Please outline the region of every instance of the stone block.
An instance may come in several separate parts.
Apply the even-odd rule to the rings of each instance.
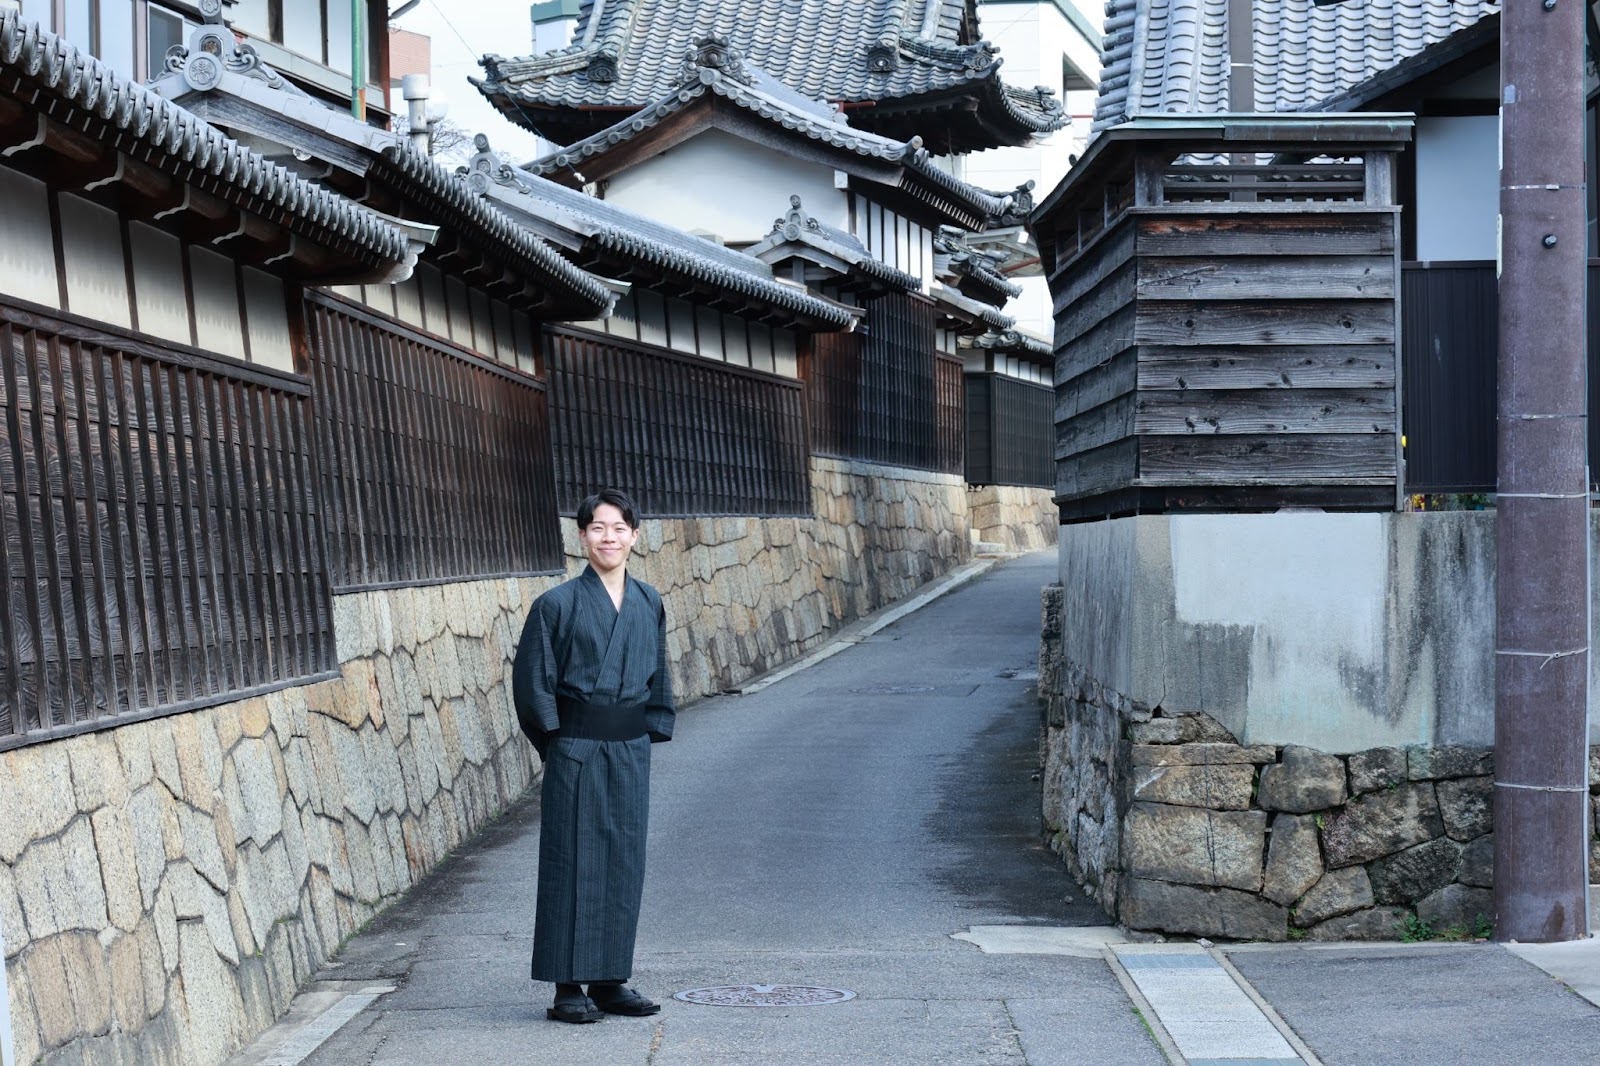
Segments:
[[[40,1042],[47,1049],[60,1046],[80,1033],[79,1022],[72,1000],[72,991],[67,974],[67,962],[63,955],[63,938],[52,937],[34,946],[25,968],[32,989]]]
[[[134,833],[131,819],[123,809],[108,807],[94,813],[92,820],[94,841],[106,897],[109,921],[116,927],[126,931],[134,930],[143,916],[144,898],[141,888]]]
[[[55,908],[56,918],[60,928],[90,930],[97,934],[108,925],[108,913],[104,887],[100,878],[92,875],[99,867],[91,822],[84,816],[74,821],[60,839],[59,860],[62,864],[59,868],[46,866],[46,878]]]
[[[4,959],[10,959],[19,954],[30,942],[27,926],[23,916],[13,872],[11,867],[0,863],[0,936],[4,941]]]
[[[1229,743],[1194,743],[1173,745],[1132,745],[1132,764],[1136,766],[1263,764],[1277,762],[1277,748],[1272,745],[1243,746]]]
[[[1251,764],[1242,765],[1160,766],[1137,767],[1132,770],[1133,794],[1135,800],[1219,810],[1245,810],[1250,809],[1255,770]]]
[[[1488,749],[1453,746],[1414,746],[1406,749],[1408,764],[1408,777],[1414,781],[1479,776],[1493,774],[1493,751]]]
[[[1493,830],[1493,776],[1477,777],[1438,781],[1434,787],[1445,831],[1448,836],[1457,841],[1467,842]]]
[[[1272,820],[1262,892],[1269,900],[1284,905],[1293,904],[1323,877],[1324,869],[1314,816],[1281,814]]]
[[[72,741],[59,743],[39,744],[0,754],[0,787],[4,788],[6,812],[0,824],[0,861],[13,862],[31,842],[57,834],[79,813],[79,807],[73,786],[67,749]]]
[[[1473,887],[1492,888],[1494,869],[1494,836],[1491,832],[1463,846],[1457,878],[1460,883]]]
[[[1283,941],[1287,936],[1287,910],[1255,894],[1223,888],[1205,888],[1134,878],[1129,881],[1121,903],[1120,921],[1131,929],[1244,940]]]
[[[1308,932],[1309,939],[1319,941],[1386,941],[1399,939],[1402,922],[1409,916],[1407,909],[1396,907],[1375,907],[1333,918],[1311,928]]]
[[[147,1015],[139,940],[133,935],[125,934],[113,938],[108,950],[109,985],[111,997],[111,1014],[116,1027],[126,1033],[133,1033],[142,1028]]]
[[[1492,890],[1460,884],[1449,884],[1435,891],[1416,903],[1417,916],[1436,933],[1457,932],[1471,935],[1492,926],[1495,910]]]
[[[1343,812],[1328,818],[1321,836],[1327,865],[1334,868],[1371,861],[1442,835],[1443,827],[1432,784],[1420,782],[1389,790],[1363,795],[1348,803]]]
[[[0,1009],[8,1009],[12,1024],[13,1048],[18,1063],[34,1063],[44,1049],[41,1045],[39,1024],[33,1004],[32,983],[28,967],[19,965],[8,971],[9,1004],[0,1003]]]
[[[227,892],[231,882],[218,838],[218,827],[210,817],[185,805],[180,805],[178,809],[179,822],[182,826],[185,845],[185,854],[197,872],[219,892]]]
[[[1368,750],[1348,756],[1349,790],[1353,796],[1399,785],[1407,780],[1407,756],[1403,748],[1383,747]]]
[[[68,750],[72,782],[77,801],[77,810],[83,813],[90,813],[106,805],[119,806],[127,801],[128,787],[123,766],[114,741],[108,733],[97,733],[74,738],[64,743]]]
[[[1135,744],[1167,745],[1201,743],[1218,743],[1236,745],[1238,740],[1210,715],[1198,713],[1171,717],[1154,717],[1147,721],[1133,724],[1129,731],[1129,739]]]
[[[1462,847],[1448,838],[1440,837],[1400,852],[1390,857],[1372,863],[1370,869],[1376,902],[1387,904],[1412,904],[1438,889],[1455,881],[1461,866]]]
[[[1304,927],[1315,925],[1328,919],[1370,907],[1375,903],[1371,882],[1365,869],[1359,866],[1353,866],[1327,872],[1292,911],[1293,924]]]
[[[1262,771],[1258,800],[1260,806],[1268,810],[1303,814],[1326,810],[1342,804],[1346,798],[1346,772],[1344,763],[1337,757],[1303,746],[1289,745],[1283,749],[1281,762],[1267,766]]]
[[[1222,812],[1152,803],[1134,803],[1126,817],[1123,834],[1129,873],[1134,877],[1258,891],[1262,883],[1266,815],[1259,811]]]
[[[281,794],[276,769],[269,752],[268,741],[260,739],[243,739],[233,750],[231,765],[236,776],[237,791],[225,787],[223,791],[230,821],[238,839],[251,838],[264,845],[281,831]]]
[[[183,978],[182,986],[181,1021],[190,1058],[198,1062],[222,1062],[243,1043],[244,1034],[244,1006],[233,977],[213,946],[206,930],[193,923],[185,923],[179,931]]]
[[[143,909],[148,910],[153,904],[165,870],[166,855],[163,840],[163,822],[162,795],[157,786],[151,785],[136,791],[130,798],[128,806],[129,823],[133,834],[133,857],[136,868]]]

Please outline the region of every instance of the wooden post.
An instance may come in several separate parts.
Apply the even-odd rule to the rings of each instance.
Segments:
[[[1502,106],[1500,336],[1498,419],[1496,741],[1494,806],[1496,939],[1529,942],[1567,941],[1588,935],[1588,834],[1587,725],[1589,564],[1585,334],[1585,230],[1583,121],[1584,5],[1576,0],[1529,0],[1504,7],[1501,29]]]

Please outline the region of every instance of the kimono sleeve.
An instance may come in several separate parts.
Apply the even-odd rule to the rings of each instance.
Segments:
[[[657,624],[657,662],[650,682],[648,699],[645,710],[645,723],[652,742],[663,742],[671,739],[675,718],[675,708],[672,691],[667,646],[664,604],[657,597],[656,602]]]
[[[536,747],[541,749],[548,735],[558,730],[560,725],[556,700],[557,666],[551,640],[551,620],[546,616],[550,606],[542,596],[531,608],[518,645],[513,668],[513,698],[520,726]]]

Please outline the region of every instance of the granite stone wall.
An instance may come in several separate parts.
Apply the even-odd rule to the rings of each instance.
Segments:
[[[538,760],[518,731],[510,697],[510,665],[528,605],[560,577],[472,582],[344,595],[335,598],[338,679],[0,754],[0,924],[18,1061],[216,1064],[270,1025],[341,943],[537,780]],[[662,589],[669,614],[669,657],[683,701],[718,692],[814,647],[839,625],[893,601],[964,562],[971,555],[966,494],[960,478],[829,460],[812,460],[815,517],[647,520],[635,571]],[[583,565],[571,521],[564,522],[570,575]]]
[[[523,791],[537,765],[510,712],[508,665],[526,605],[554,578],[479,582],[347,595],[335,599],[339,679],[0,754],[0,915],[18,1060],[199,1064],[218,1063],[281,1015],[296,991],[356,929]]]
[[[1034,551],[1056,545],[1060,520],[1051,489],[1009,486],[973,486],[967,492],[974,541],[997,545],[1006,552]]]
[[[1382,747],[1332,755],[1300,745],[1242,744],[1212,716],[1145,705],[1106,688],[1061,655],[1062,589],[1052,586],[1044,591],[1040,690],[1045,700],[1043,813],[1050,844],[1108,913],[1133,930],[1242,939],[1378,940],[1446,932],[1485,933],[1493,916],[1493,754],[1488,749],[1457,746]],[[1591,879],[1600,875],[1600,840],[1591,840]],[[1600,781],[1600,748],[1591,753],[1591,782]],[[1600,784],[1591,784],[1596,820],[1600,824]]]

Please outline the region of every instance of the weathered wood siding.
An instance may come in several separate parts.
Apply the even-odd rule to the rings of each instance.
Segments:
[[[1397,272],[1395,218],[1393,211],[1322,207],[1301,213],[1278,203],[1259,210],[1243,204],[1193,205],[1131,211],[1057,271],[1052,283],[1056,321],[1056,486],[1059,499],[1082,516],[1110,511],[1191,506],[1266,506],[1294,500],[1348,506],[1382,506],[1393,500],[1397,470],[1396,431]]]
[[[937,470],[946,473],[959,473],[964,469],[965,455],[965,421],[964,416],[966,395],[963,361],[957,357],[938,354],[935,361],[936,406]]]
[[[709,515],[803,515],[811,512],[802,390],[798,380],[580,330],[549,328],[546,349],[553,397],[556,498],[562,513],[573,514],[582,498],[605,486],[631,493],[649,517]]]
[[[564,567],[555,504],[545,384],[511,367],[492,362],[342,299],[318,295],[307,298],[308,331],[321,468],[322,502],[328,517],[333,583],[337,591],[558,571]]]
[[[325,674],[336,665],[322,521],[314,499],[314,452],[306,380],[172,345],[53,311],[0,303],[0,631],[0,748],[205,704]]]

